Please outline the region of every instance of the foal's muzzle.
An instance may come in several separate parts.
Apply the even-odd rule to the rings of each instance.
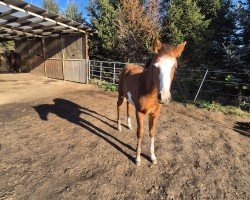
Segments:
[[[170,92],[164,93],[160,92],[157,97],[158,98],[158,102],[161,104],[166,104],[170,102],[171,100],[171,93]]]

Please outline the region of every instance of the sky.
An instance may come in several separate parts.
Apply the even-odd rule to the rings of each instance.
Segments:
[[[85,8],[88,4],[88,1],[90,0],[76,0],[74,1],[78,4],[79,10],[79,11],[83,13],[83,17],[86,18],[87,21],[89,21],[89,17],[87,16],[87,12]],[[25,0],[25,2],[32,4],[39,7],[42,7],[42,0]],[[68,0],[57,0],[59,4],[60,8],[60,10],[65,10]]]
[[[89,15],[88,17],[87,13],[86,9],[85,9],[88,4],[89,0],[73,0],[78,4],[79,8],[79,11],[83,13],[83,17],[88,21],[86,22],[90,22],[89,19]],[[25,0],[26,2],[34,5],[40,7],[42,7],[42,0]],[[57,0],[59,4],[60,8],[60,10],[65,10],[68,0]],[[233,3],[236,3],[240,0],[232,0]],[[243,0],[244,3],[247,0]]]

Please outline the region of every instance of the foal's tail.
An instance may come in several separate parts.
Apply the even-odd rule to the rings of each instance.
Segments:
[[[118,89],[118,93],[117,108],[117,119],[118,127],[117,127],[120,132],[122,131],[122,129],[120,117],[121,107],[124,101],[125,96],[124,91],[124,81],[126,80],[124,80],[126,72],[126,66],[125,66],[122,71],[119,77]]]
[[[124,94],[124,90],[123,92],[124,88],[124,84],[126,71],[126,66],[125,66],[122,71],[119,77],[118,89],[118,93],[120,98],[124,98],[125,97]]]

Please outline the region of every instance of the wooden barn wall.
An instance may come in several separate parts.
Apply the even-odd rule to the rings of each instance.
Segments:
[[[74,35],[70,34],[57,37],[45,38],[46,39],[36,38],[24,39],[16,41],[16,51],[20,54],[22,62],[21,67],[22,72],[30,72],[30,73],[48,77],[50,78],[63,79],[76,82],[85,83],[87,82],[87,66],[85,61],[86,57],[86,52],[85,50],[86,44],[84,35]]]
[[[45,76],[45,66],[44,59],[38,58],[31,58],[29,59],[31,72],[33,74],[44,76]]]
[[[85,64],[85,61],[80,61],[82,60],[76,61],[70,60],[66,60],[64,64],[64,76],[65,80],[67,80],[75,82],[86,83],[87,81],[87,75],[86,77],[87,72],[87,68]]]
[[[75,35],[70,37],[65,36],[63,37],[64,49],[64,59],[65,57],[64,64],[64,79],[70,81],[83,83],[87,83],[87,68],[85,60],[85,45],[84,36]]]
[[[17,40],[15,42],[15,50],[18,54],[19,53],[21,60],[21,67],[20,65],[21,71],[26,73],[31,71],[29,59],[29,51],[28,40],[27,38],[23,38],[25,39]]]
[[[45,76],[45,66],[44,61],[43,48],[42,39],[40,38],[30,38],[32,39],[28,39],[29,57],[28,55],[30,62],[30,72],[33,74],[44,76]]]
[[[46,59],[51,58],[63,58],[62,47],[63,43],[62,45],[61,37],[54,37],[50,38],[45,38],[44,41],[44,47],[45,57]]]
[[[26,38],[24,38],[20,40],[16,40],[15,43],[15,51],[20,54],[21,59],[27,59],[29,56],[29,52],[28,39]]]
[[[65,59],[85,59],[85,51],[83,37],[79,35],[75,35],[68,37],[69,36],[65,36],[63,37],[64,41],[64,47],[65,53],[64,55]]]
[[[62,45],[63,47],[63,41],[61,40],[61,36],[59,37],[45,38],[44,41],[44,49],[45,65],[46,73],[47,77],[52,78],[58,79],[62,79],[64,78],[63,73],[63,51]]]
[[[29,56],[29,58],[34,59],[34,58],[38,58],[40,59],[44,57],[43,52],[43,48],[42,39],[40,38],[31,38],[33,39],[28,39]]]
[[[63,79],[63,75],[62,60],[46,60],[46,71],[47,77],[52,78],[59,79]]]

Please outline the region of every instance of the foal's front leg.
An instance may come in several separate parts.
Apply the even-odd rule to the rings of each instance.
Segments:
[[[154,113],[149,115],[149,133],[151,140],[151,144],[150,148],[151,158],[152,163],[155,164],[157,163],[157,161],[154,150],[154,140],[156,133],[156,121],[159,115],[159,111],[158,111]]]
[[[129,102],[127,100],[127,124],[129,129],[132,130],[132,128],[130,116],[130,109],[131,107]]]
[[[141,160],[140,156],[141,152],[141,142],[143,134],[143,123],[145,115],[142,113],[138,111],[136,111],[137,125],[138,125],[137,130],[137,145],[136,160],[136,165],[139,166],[141,165]]]

